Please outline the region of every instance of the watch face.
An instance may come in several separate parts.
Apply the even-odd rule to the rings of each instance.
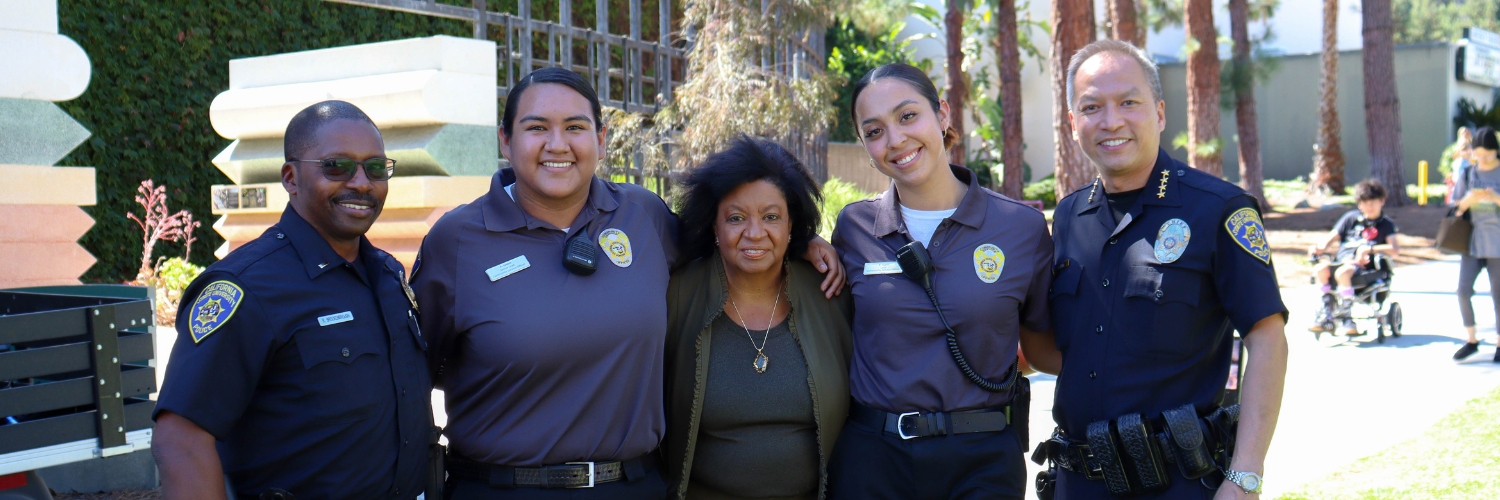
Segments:
[[[1261,479],[1259,476],[1252,474],[1245,474],[1242,478],[1244,489],[1253,492],[1260,489],[1261,483]]]

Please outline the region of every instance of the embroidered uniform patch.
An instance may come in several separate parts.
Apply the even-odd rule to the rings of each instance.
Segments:
[[[608,228],[599,235],[599,245],[614,264],[622,268],[629,267],[633,261],[632,251],[629,239],[623,231],[615,228]]]
[[[231,281],[221,280],[208,284],[202,291],[194,303],[189,321],[190,333],[196,345],[229,320],[235,312],[243,297],[243,290]]]
[[[1154,246],[1154,253],[1157,260],[1162,263],[1172,263],[1179,259],[1185,251],[1191,238],[1191,231],[1189,225],[1183,220],[1175,218],[1165,222],[1160,228]]]
[[[974,252],[974,261],[976,274],[984,283],[995,283],[1002,273],[1005,262],[1005,256],[1002,250],[995,245],[987,243],[977,246]]]
[[[1226,220],[1225,225],[1226,229],[1237,244],[1254,257],[1266,264],[1270,264],[1271,251],[1265,237],[1264,228],[1258,214],[1253,208],[1246,207],[1235,211]]]

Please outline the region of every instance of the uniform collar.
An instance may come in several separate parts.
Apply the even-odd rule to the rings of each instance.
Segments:
[[[986,213],[985,194],[972,171],[965,167],[950,165],[949,167],[957,179],[968,186],[968,190],[949,219],[973,228],[981,227],[984,222]],[[875,232],[878,238],[900,231],[904,225],[900,215],[900,206],[895,185],[893,181],[888,190],[877,199],[876,207]]]
[[[327,240],[288,204],[275,228],[286,236],[297,253],[310,279],[315,279],[322,274],[348,262],[331,247]],[[359,240],[359,253],[366,266],[378,261],[378,251],[371,245],[366,237],[362,235]]]
[[[1182,206],[1179,188],[1181,177],[1185,176],[1189,167],[1170,157],[1165,150],[1159,148],[1156,160],[1139,197],[1138,206],[1161,206],[1178,207]],[[1100,207],[1106,203],[1106,193],[1101,179],[1096,178],[1093,183],[1084,187],[1089,192],[1085,201],[1076,211],[1079,216],[1090,209]],[[1133,207],[1129,211],[1135,213],[1140,212]]]
[[[491,187],[484,197],[481,205],[485,228],[491,232],[508,232],[523,228],[534,229],[550,227],[546,223],[529,215],[505,191],[505,186],[516,183],[516,178],[513,168],[505,168],[496,172],[492,178]],[[597,177],[590,179],[589,195],[578,221],[586,223],[592,220],[597,212],[612,212],[618,208],[619,202],[605,181]]]

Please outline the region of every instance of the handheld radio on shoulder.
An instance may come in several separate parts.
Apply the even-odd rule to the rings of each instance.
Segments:
[[[922,286],[933,304],[946,331],[947,343],[952,357],[960,370],[969,380],[988,392],[1002,392],[1010,390],[1018,378],[1018,370],[1014,364],[1008,369],[1005,382],[997,384],[984,378],[972,369],[959,347],[955,333],[942,310],[932,284],[931,275],[934,268],[930,254],[920,241],[913,241],[898,249],[896,253],[898,263],[904,275]]]
[[[914,241],[902,247],[897,252],[897,261],[904,275],[920,284],[931,294],[932,288],[930,273],[934,270],[930,254],[920,242]]]
[[[598,258],[598,249],[589,236],[589,227],[586,225],[573,236],[568,239],[565,246],[563,265],[568,271],[581,276],[590,276],[597,270]]]

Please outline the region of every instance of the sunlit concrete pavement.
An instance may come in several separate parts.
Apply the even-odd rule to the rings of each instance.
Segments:
[[[1318,289],[1308,285],[1282,289],[1283,299],[1292,314],[1286,329],[1291,351],[1281,417],[1266,462],[1264,496],[1269,499],[1327,475],[1342,466],[1416,436],[1468,401],[1500,386],[1500,365],[1491,361],[1495,353],[1495,318],[1492,311],[1487,280],[1482,275],[1476,284],[1475,306],[1481,344],[1479,353],[1458,364],[1450,358],[1464,338],[1455,292],[1459,265],[1456,258],[1401,268],[1394,278],[1394,291],[1387,302],[1399,302],[1404,312],[1403,336],[1376,343],[1373,319],[1359,324],[1371,334],[1353,338],[1326,334],[1318,341],[1307,329],[1320,302]],[[1033,377],[1032,442],[1040,441],[1050,433],[1055,377],[1039,375]],[[1027,461],[1032,477],[1041,468]]]

